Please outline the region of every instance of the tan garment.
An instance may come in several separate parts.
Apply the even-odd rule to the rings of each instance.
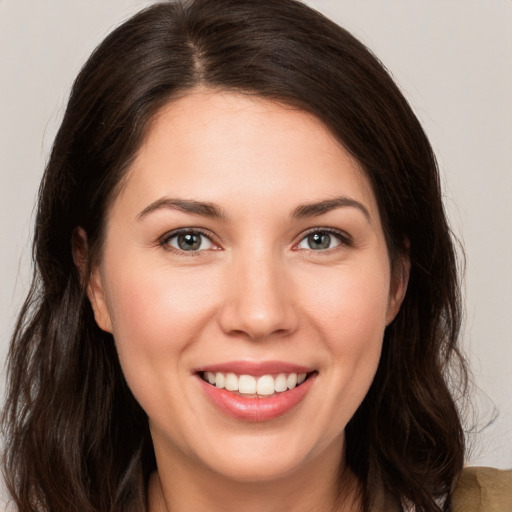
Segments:
[[[507,471],[483,467],[468,467],[463,469],[458,481],[452,500],[451,512],[512,512],[512,470]],[[384,489],[380,487],[375,496],[371,512],[398,512],[402,509],[385,493]],[[414,507],[406,508],[408,512],[414,511]]]
[[[463,470],[452,498],[452,512],[512,512],[512,470],[507,471],[481,467],[468,467]]]

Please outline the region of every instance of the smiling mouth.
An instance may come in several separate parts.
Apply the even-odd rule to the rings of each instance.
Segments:
[[[199,372],[200,377],[210,385],[219,389],[224,389],[234,394],[248,398],[258,398],[271,397],[276,395],[293,389],[300,386],[317,371],[313,371],[308,373],[296,373],[292,372],[288,373],[271,374],[256,376],[245,374],[238,375],[234,373],[214,372],[207,371],[205,372]]]

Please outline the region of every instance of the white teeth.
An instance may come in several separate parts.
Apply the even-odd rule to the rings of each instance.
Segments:
[[[291,373],[293,374],[289,374],[287,378],[287,385],[288,389],[292,389],[296,387],[297,383],[297,374],[295,373]]]
[[[301,384],[306,380],[307,374],[303,373],[299,374],[295,373],[286,374],[282,373],[276,376],[268,375],[257,377],[245,374],[239,376],[233,373],[229,373],[225,374],[221,372],[205,372],[203,376],[206,381],[220,389],[224,388],[229,391],[239,392],[240,394],[268,396],[276,393],[280,393],[292,389]]]
[[[221,389],[225,387],[225,376],[221,372],[217,372],[215,375],[215,383],[216,387]]]
[[[256,394],[256,379],[249,375],[241,375],[239,378],[239,382],[238,391],[243,394]]]
[[[269,375],[264,375],[258,379],[257,384],[257,395],[271,395],[275,392],[275,387],[274,378]]]
[[[227,373],[225,379],[225,388],[229,391],[238,391],[238,378],[235,374],[231,373]]]
[[[275,388],[276,392],[283,392],[287,390],[288,389],[287,384],[287,378],[285,374],[279,374],[275,379]]]

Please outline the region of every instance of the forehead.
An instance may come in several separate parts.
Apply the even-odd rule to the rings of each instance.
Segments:
[[[240,198],[256,207],[267,208],[270,200],[280,199],[278,206],[286,203],[323,200],[345,194],[366,202],[371,213],[378,216],[371,186],[358,162],[349,154],[320,120],[311,114],[287,105],[240,93],[211,91],[200,89],[172,101],[159,111],[149,126],[145,139],[127,175],[126,192],[135,192],[141,202],[165,195],[221,202]]]

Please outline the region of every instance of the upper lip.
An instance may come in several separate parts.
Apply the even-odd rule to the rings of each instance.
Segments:
[[[195,371],[196,373],[207,372],[211,372],[232,373],[240,375],[247,374],[247,375],[258,376],[273,374],[288,373],[309,373],[315,370],[315,368],[288,362],[280,361],[230,361],[228,362],[219,363],[198,367]]]

